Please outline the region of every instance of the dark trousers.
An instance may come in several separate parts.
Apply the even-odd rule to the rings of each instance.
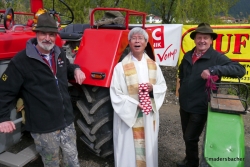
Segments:
[[[181,125],[182,123],[183,138],[185,142],[186,150],[186,156],[187,164],[185,164],[189,167],[198,167],[199,165],[199,161],[198,146],[199,138],[202,132],[206,122],[207,118],[207,114],[196,114],[187,112],[181,109],[180,108]]]

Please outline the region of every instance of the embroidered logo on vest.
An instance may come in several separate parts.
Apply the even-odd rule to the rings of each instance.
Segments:
[[[6,74],[3,74],[1,78],[3,81],[6,81],[8,77]]]

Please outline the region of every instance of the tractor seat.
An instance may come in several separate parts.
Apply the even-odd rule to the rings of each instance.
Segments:
[[[125,30],[126,29],[125,25],[121,24],[104,24],[99,26],[95,25],[94,24],[93,28],[98,29],[112,29]]]
[[[217,94],[213,96],[211,96],[211,101],[210,103],[211,107],[211,111],[221,112],[225,113],[240,114],[244,114],[248,113],[246,111],[247,108],[243,106],[243,105],[239,96],[233,95]]]
[[[81,40],[83,34],[85,29],[90,28],[90,25],[88,24],[70,24],[64,28],[63,29],[59,31],[59,34],[62,39],[69,40],[74,40],[78,41]]]

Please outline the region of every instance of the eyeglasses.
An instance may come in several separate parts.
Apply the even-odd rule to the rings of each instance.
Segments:
[[[143,37],[133,37],[132,36],[131,41],[142,41],[146,39]]]

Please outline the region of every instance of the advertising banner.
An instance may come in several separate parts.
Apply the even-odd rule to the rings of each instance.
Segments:
[[[182,24],[146,24],[147,28],[152,30],[152,32],[154,43],[154,47],[156,59],[156,61],[159,65],[166,66],[176,66],[177,64],[180,53],[181,36],[182,30]]]
[[[168,24],[146,24],[146,27],[152,30],[156,60],[159,65],[166,66],[175,66],[180,63],[185,53],[195,47],[195,43],[190,37],[190,33],[196,29],[197,25]],[[213,41],[213,45],[214,49],[224,54],[229,57],[233,61],[239,62],[246,67],[246,75],[241,78],[241,82],[250,83],[250,28],[250,24],[230,24],[226,25],[211,25],[213,31],[217,33],[218,35],[217,39]],[[222,80],[227,81],[237,82],[238,79],[226,77],[223,77]]]

